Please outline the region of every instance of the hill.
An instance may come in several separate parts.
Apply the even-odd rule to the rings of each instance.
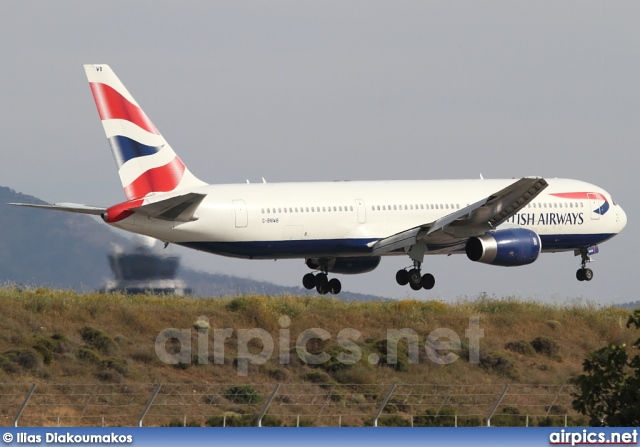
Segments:
[[[337,425],[334,420],[354,406],[358,409],[349,419],[351,424],[366,424],[390,384],[416,384],[423,388],[417,395],[400,395],[391,402],[385,415],[392,418],[450,409],[460,416],[474,415],[469,424],[479,423],[486,409],[478,409],[479,403],[459,404],[474,388],[492,386],[541,386],[533,395],[510,403],[503,411],[524,424],[524,414],[535,414],[545,417],[572,414],[570,403],[559,401],[560,394],[567,396],[567,382],[581,372],[582,361],[589,353],[611,342],[631,344],[638,334],[624,326],[630,313],[617,308],[599,308],[582,305],[563,306],[480,297],[474,301],[451,304],[415,301],[348,303],[329,298],[288,296],[249,296],[196,300],[176,297],[79,294],[69,291],[7,287],[0,289],[0,303],[5,317],[0,322],[0,381],[3,385],[37,383],[42,389],[55,390],[65,396],[65,417],[78,417],[87,403],[72,408],[68,384],[82,384],[88,390],[107,385],[117,386],[123,400],[134,398],[136,387],[145,386],[149,394],[156,384],[189,387],[178,410],[201,425],[211,416],[255,414],[275,383],[288,387],[306,387],[304,392],[283,393],[278,407],[280,422],[290,424],[295,411],[308,419],[317,417],[318,408],[335,422],[311,422],[315,425]],[[389,356],[389,330],[414,335],[419,349],[414,360],[406,340],[398,342],[397,362]],[[460,339],[460,345],[432,345],[429,336],[442,341]],[[424,390],[428,387],[445,389],[433,397]],[[313,404],[303,405],[300,396],[315,396]],[[477,362],[473,362],[474,342],[478,341]],[[535,408],[532,399],[544,399],[544,403]],[[467,330],[479,330],[475,341]],[[157,416],[153,424],[168,423]],[[106,423],[133,425],[123,421]],[[205,391],[222,386],[222,391]],[[323,353],[329,358],[317,361]]]

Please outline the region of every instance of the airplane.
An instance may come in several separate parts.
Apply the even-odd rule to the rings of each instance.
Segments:
[[[396,283],[417,290],[434,288],[435,277],[421,271],[425,255],[464,254],[472,261],[499,266],[522,266],[535,262],[541,253],[573,251],[582,261],[575,277],[580,281],[592,281],[593,271],[586,266],[601,244],[621,232],[627,221],[625,212],[603,188],[579,180],[526,177],[519,179],[483,179],[448,180],[354,181],[268,183],[208,184],[191,173],[108,65],[91,64],[84,67],[103,127],[110,145],[127,201],[105,208],[71,203],[59,203],[52,205],[10,204],[101,216],[111,226],[189,248],[224,256],[251,259],[303,259],[312,271],[302,277],[303,286],[320,294],[338,294],[343,286],[336,277],[329,279],[329,274],[358,274],[373,271],[379,264],[382,256],[395,255],[408,256],[412,263],[396,273]]]

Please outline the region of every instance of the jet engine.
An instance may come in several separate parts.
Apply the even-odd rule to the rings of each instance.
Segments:
[[[305,262],[308,267],[314,270],[324,270],[328,272],[343,274],[357,274],[369,272],[373,270],[379,265],[381,258],[378,256],[372,256],[368,257],[347,257],[325,258],[307,258]]]
[[[517,266],[526,265],[532,263],[537,259],[541,249],[541,241],[539,235],[532,230],[521,228],[500,230],[475,237],[469,238],[466,244],[465,250],[468,257],[472,261],[501,266]]]

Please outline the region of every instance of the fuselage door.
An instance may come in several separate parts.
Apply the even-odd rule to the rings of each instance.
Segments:
[[[357,199],[355,200],[357,211],[357,213],[358,223],[362,224],[366,223],[366,210],[364,202],[362,199]]]
[[[598,220],[600,219],[600,215],[597,211],[599,210],[600,206],[600,204],[598,200],[597,195],[592,193],[588,193],[587,196],[590,204],[591,212],[591,219],[594,220]]]
[[[247,227],[248,223],[248,218],[246,205],[244,200],[233,200],[233,203],[235,215],[235,224],[236,228],[242,228]]]

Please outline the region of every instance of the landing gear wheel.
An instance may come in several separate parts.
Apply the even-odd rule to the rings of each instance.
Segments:
[[[315,286],[318,293],[322,295],[326,294],[329,290],[329,282],[325,273],[319,273],[314,277],[315,281]]]
[[[399,285],[404,286],[408,284],[409,280],[409,274],[406,270],[402,269],[403,270],[399,270],[396,274],[396,280]]]
[[[591,269],[587,268],[585,269],[584,270],[584,280],[587,281],[591,281],[593,278],[593,272]]]
[[[419,290],[422,286],[421,285],[421,279],[422,279],[421,275],[420,270],[413,268],[415,269],[411,269],[408,273],[408,277],[410,286],[415,290]],[[418,289],[415,289],[414,286],[418,286]]]
[[[341,292],[341,283],[338,279],[334,278],[332,278],[328,283],[328,288],[331,293],[335,295]]]
[[[411,288],[412,289],[416,291],[423,289],[421,284],[415,284],[411,282],[409,284]]]
[[[313,273],[308,273],[303,276],[303,277],[302,281],[303,285],[306,289],[310,290],[316,287],[316,282],[315,277]]]
[[[435,284],[435,279],[433,275],[431,274],[426,274],[422,276],[421,283],[422,288],[429,290],[433,288]]]
[[[578,269],[576,273],[576,277],[578,281],[583,281],[586,279],[585,276],[585,270],[583,269]]]

